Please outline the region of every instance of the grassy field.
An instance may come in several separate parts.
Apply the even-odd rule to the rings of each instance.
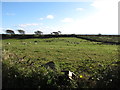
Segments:
[[[115,43],[118,44],[119,43],[120,45],[120,40],[119,42],[120,38],[120,36],[113,36],[115,35],[111,36],[107,35],[101,35],[93,36],[89,36],[85,35],[87,36],[83,35],[85,36],[77,36],[80,37],[92,40],[104,42],[111,42],[112,45],[112,43],[115,44]]]
[[[112,75],[112,74],[116,75],[116,73],[113,73],[113,68],[118,66],[117,62],[119,62],[118,55],[118,45],[109,45],[103,44],[100,42],[93,42],[82,39],[76,38],[64,38],[60,37],[62,38],[57,38],[37,39],[10,39],[2,40],[2,49],[3,57],[2,55],[3,69],[3,87],[9,88],[12,87],[17,88],[21,87],[28,88],[34,87],[32,88],[42,88],[47,87],[52,88],[50,87],[59,88],[88,88],[101,87],[105,86],[112,87],[111,84],[113,77],[113,76],[108,77],[108,78],[104,80],[104,77],[106,77],[110,71]],[[63,70],[67,70],[71,71],[75,73],[77,78],[76,80],[70,80],[65,78],[63,73],[61,71]],[[44,65],[52,60],[55,64],[55,70],[54,70],[50,68],[45,68]],[[116,69],[116,67],[115,69],[118,75],[118,73]],[[113,67],[112,69],[110,68]]]

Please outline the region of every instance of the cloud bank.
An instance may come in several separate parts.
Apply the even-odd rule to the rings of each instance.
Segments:
[[[71,33],[88,34],[99,34],[97,33],[106,34],[117,34],[118,32],[118,2],[114,0],[94,0],[94,1],[91,5],[91,6],[97,9],[97,12],[86,17],[82,19],[77,20],[76,22],[71,24],[65,25],[64,25],[63,29],[64,27],[64,33],[68,33],[67,32]]]

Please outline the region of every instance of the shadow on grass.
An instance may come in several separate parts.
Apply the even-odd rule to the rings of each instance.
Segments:
[[[120,64],[119,64],[116,66],[112,67],[108,67],[106,71],[104,72],[103,73],[102,78],[97,81],[94,82],[96,83],[92,85],[94,86],[90,86],[90,85],[92,82],[85,80],[85,81],[81,79],[81,80],[79,79],[71,81],[72,80],[65,79],[67,78],[63,75],[59,74],[59,73],[48,70],[47,71],[43,69],[44,70],[37,72],[39,71],[33,72],[29,75],[27,76],[21,74],[17,67],[13,66],[8,66],[8,65],[4,63],[2,64],[3,72],[3,79],[2,81],[3,89],[6,88],[38,88],[36,89],[49,88],[63,89],[74,88],[92,88],[90,87],[95,88],[120,88],[120,84],[119,86],[120,80]],[[42,74],[45,73],[47,74]],[[42,72],[43,71],[45,72]]]
[[[2,86],[3,84],[3,89],[6,88],[47,88],[55,86],[53,82],[54,80],[54,76],[56,76],[51,74],[55,74],[51,72],[51,73],[48,74],[50,75],[45,75],[45,76],[40,73],[34,72],[30,75],[26,76],[21,74],[19,70],[13,66],[9,67],[8,65],[4,64],[2,66],[3,70],[2,75],[3,73],[3,77],[2,84],[3,82]]]
[[[108,67],[107,69],[104,73],[103,71],[103,78],[100,79],[97,83],[95,87],[96,88],[120,88],[120,64],[116,65],[118,66]]]

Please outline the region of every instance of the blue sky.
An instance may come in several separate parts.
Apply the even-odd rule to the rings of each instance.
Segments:
[[[54,31],[61,31],[64,35],[64,33],[73,34],[96,34],[100,33],[105,34],[117,34],[118,31],[117,26],[115,23],[117,24],[117,18],[113,18],[116,17],[117,17],[116,3],[117,2],[113,3],[113,0],[111,0],[111,3],[101,2],[100,1],[98,5],[98,0],[91,2],[3,2],[2,5],[2,27],[3,31],[0,32],[0,33],[4,33],[4,30],[11,29],[15,31],[15,33],[19,33],[17,31],[18,29],[22,29],[25,30],[26,34],[32,34],[37,30],[43,31],[43,33],[48,34]],[[106,8],[105,4],[109,6]],[[107,20],[112,20],[112,22],[111,22]],[[110,25],[113,25],[111,28]],[[111,9],[112,7],[112,11]]]

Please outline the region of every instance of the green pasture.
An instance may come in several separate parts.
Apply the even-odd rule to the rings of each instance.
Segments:
[[[43,74],[47,72],[45,68],[44,69],[43,71],[38,71],[43,69],[42,65],[48,62],[53,61],[55,64],[57,69],[58,70],[54,72],[57,73],[60,75],[62,74],[61,71],[64,70],[68,70],[74,72],[78,78],[81,75],[83,75],[84,79],[87,80],[91,77],[92,77],[94,82],[95,81],[100,78],[98,77],[102,77],[104,76],[103,73],[109,66],[117,66],[116,62],[118,62],[119,61],[118,56],[118,45],[102,44],[104,43],[98,42],[93,42],[82,39],[76,38],[66,38],[60,37],[62,38],[57,38],[37,39],[8,39],[2,40],[2,57],[3,65],[5,65],[3,69],[3,74],[6,76],[4,77],[8,77],[10,75],[5,75],[10,69],[9,68],[11,67],[13,67],[17,68],[17,71],[24,77],[30,77],[30,76],[33,72],[40,73],[38,72],[43,72]],[[95,84],[87,86],[87,84],[82,85],[84,86],[80,86],[80,88],[88,87],[94,87]],[[52,81],[46,81],[50,84],[52,84]],[[73,86],[78,88],[78,86],[76,86],[72,84]],[[9,67],[8,69],[5,67]],[[15,75],[17,75],[16,72]],[[91,83],[93,82],[91,81],[90,81]],[[63,87],[61,86],[59,86],[59,87]]]

